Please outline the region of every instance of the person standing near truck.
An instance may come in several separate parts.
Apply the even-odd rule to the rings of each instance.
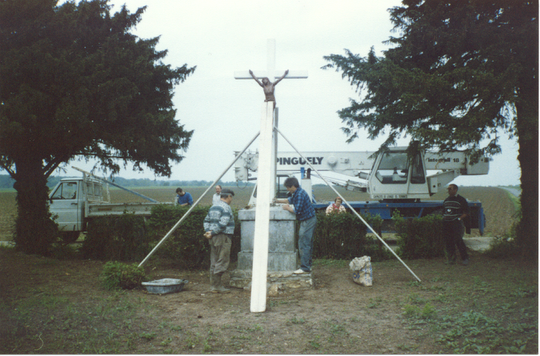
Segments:
[[[183,189],[182,188],[178,188],[176,189],[177,197],[177,204],[181,206],[189,206],[193,204],[193,199],[190,193],[183,191]]]
[[[458,190],[458,186],[454,184],[449,184],[448,189],[449,196],[444,200],[443,205],[444,212],[443,215],[443,235],[446,243],[447,257],[448,259],[447,264],[454,264],[456,260],[455,250],[457,245],[463,265],[469,265],[469,258],[463,238],[465,226],[464,223],[468,221],[470,214],[469,206],[465,198],[457,194]]]
[[[203,226],[205,231],[204,237],[208,239],[211,247],[210,264],[210,270],[211,292],[216,293],[227,293],[231,291],[224,287],[222,281],[222,275],[226,272],[230,262],[230,254],[232,242],[232,237],[235,227],[234,215],[230,205],[234,195],[234,191],[224,188],[221,192],[221,199],[209,209],[208,213],[204,220]]]

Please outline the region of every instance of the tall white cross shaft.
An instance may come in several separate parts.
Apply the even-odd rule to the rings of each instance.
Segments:
[[[265,102],[262,107],[259,153],[259,165],[257,183],[257,200],[255,218],[253,257],[251,295],[251,312],[264,312],[266,308],[267,284],[268,250],[269,240],[270,204],[272,199],[271,192],[271,187],[275,185],[275,180],[273,181],[272,167],[273,147],[273,102]]]
[[[268,252],[270,220],[270,203],[275,196],[276,174],[275,170],[277,146],[277,136],[274,132],[274,118],[277,124],[277,110],[274,111],[274,102],[264,102],[261,119],[261,128],[259,140],[259,157],[257,187],[257,198],[255,222],[252,275],[251,298],[251,312],[264,312],[266,308],[267,286]],[[285,71],[275,71],[275,40],[269,39],[267,43],[267,72],[253,71],[254,75],[258,78],[268,77],[270,81],[282,77]],[[307,78],[307,71],[290,71],[284,79],[294,79]],[[249,71],[234,72],[235,79],[253,79]]]

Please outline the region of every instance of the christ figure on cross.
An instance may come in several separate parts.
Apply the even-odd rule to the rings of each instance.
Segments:
[[[274,102],[274,109],[276,106],[276,102],[274,94],[274,89],[277,84],[283,79],[286,77],[290,70],[286,70],[283,76],[279,78],[274,82],[273,83],[266,77],[262,78],[262,82],[255,76],[251,70],[249,70],[250,75],[251,75],[256,82],[262,87],[265,95],[265,102],[269,102],[270,101]]]

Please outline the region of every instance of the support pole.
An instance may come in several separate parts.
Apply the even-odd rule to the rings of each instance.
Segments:
[[[283,134],[276,126],[275,130],[281,134],[281,135],[289,144],[307,163],[319,176],[326,184],[328,186],[334,191],[351,210],[368,228],[383,244],[387,248],[407,269],[420,283],[422,281],[414,273],[401,259],[386,243],[377,233],[361,216],[358,212],[355,211],[345,198],[343,198],[341,194],[340,195],[337,191],[317,170],[294,146]]]
[[[227,172],[235,163],[249,147],[259,135],[259,133],[257,133],[244,149],[240,152],[232,162],[223,172],[206,190],[201,196],[190,208],[182,217],[173,227],[162,239],[137,267],[141,267],[150,257],[172,234],[181,224],[189,215],[191,212],[199,203],[208,192]]]
[[[251,312],[264,312],[266,308],[267,286],[268,252],[269,231],[270,217],[270,204],[273,197],[270,196],[271,189],[271,185],[276,183],[271,181],[273,176],[272,171],[273,142],[272,138],[273,130],[273,102],[265,102],[262,107],[261,127],[259,145],[259,155],[257,185],[257,199],[255,219],[252,277],[251,296],[251,301],[250,308]]]
[[[72,166],[72,168],[81,172],[86,175],[90,176],[104,183],[112,185],[121,189],[127,191],[148,201],[158,203],[158,201],[154,199],[144,196],[144,195],[129,189],[121,186],[106,179],[102,178],[99,177],[89,172],[83,170],[79,168]]]

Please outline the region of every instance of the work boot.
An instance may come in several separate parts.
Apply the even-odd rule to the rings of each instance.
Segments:
[[[220,279],[218,276],[212,273],[210,275],[210,281],[211,285],[210,292],[214,293],[218,293],[218,283]]]
[[[229,293],[230,291],[230,289],[224,287],[222,281],[223,272],[219,274],[217,274],[213,277],[217,280],[216,287],[216,292],[221,293]]]

